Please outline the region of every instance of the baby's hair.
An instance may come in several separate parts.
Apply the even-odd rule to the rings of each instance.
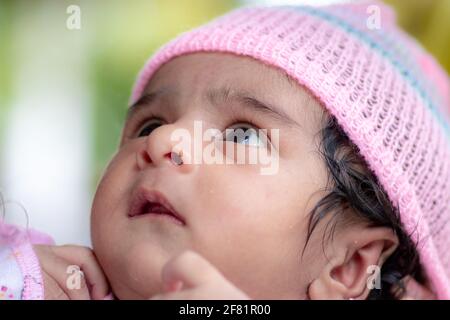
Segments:
[[[405,231],[400,221],[399,210],[392,205],[376,177],[368,168],[367,164],[358,152],[358,148],[346,135],[333,116],[325,113],[324,126],[320,132],[321,136],[319,151],[324,160],[328,170],[327,195],[319,200],[310,213],[307,237],[305,249],[317,225],[325,216],[333,215],[326,227],[324,237],[328,232],[328,240],[332,238],[338,220],[361,220],[368,223],[370,227],[387,227],[393,230],[398,238],[399,244],[397,248],[381,267],[380,277],[381,283],[381,289],[371,289],[368,299],[399,299],[404,293],[404,285],[401,281],[406,275],[410,275],[420,282],[424,283],[424,278],[415,244]]]

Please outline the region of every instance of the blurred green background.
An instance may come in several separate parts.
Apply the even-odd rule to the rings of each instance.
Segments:
[[[38,0],[34,1],[0,0],[0,191],[19,199],[32,214],[40,214],[38,210],[51,211],[51,218],[40,220],[32,226],[46,230],[48,223],[70,223],[77,224],[77,219],[69,222],[63,217],[56,221],[54,211],[60,212],[64,206],[87,212],[83,214],[83,221],[78,227],[85,227],[88,220],[90,202],[98,180],[108,161],[116,149],[132,85],[139,70],[150,55],[160,46],[181,32],[199,25],[247,1],[241,0],[188,0],[74,1]],[[450,72],[450,0],[385,0],[396,9],[400,25],[418,39],[439,61]],[[56,177],[66,172],[68,179],[76,179],[83,175],[70,191],[84,190],[82,197],[65,198],[64,191],[46,200],[64,183]],[[55,124],[59,127],[56,131],[49,131],[48,135],[53,139],[62,138],[69,131],[66,141],[50,140],[63,146],[58,155],[48,155],[49,147],[38,132]],[[69,5],[78,5],[81,9],[81,30],[70,30],[65,26],[68,15],[66,10]],[[14,168],[20,165],[29,166],[38,161],[55,169],[53,174],[34,169],[30,172],[16,173]],[[55,207],[49,206],[38,207],[41,200],[25,199],[33,193],[47,201],[55,199]],[[62,232],[57,235],[55,230],[53,235],[57,240],[66,241],[80,237]],[[14,132],[13,123],[19,123],[31,112],[35,116]],[[38,183],[25,182],[29,187],[24,191],[16,184],[29,178],[42,181]],[[26,134],[27,143],[16,143],[16,136]],[[83,162],[81,169],[74,169],[71,161]],[[44,108],[51,104],[61,107],[62,111]],[[22,154],[27,156],[24,162],[16,163]],[[84,131],[81,135],[73,136],[70,132]],[[52,189],[45,188],[51,181],[55,181]],[[71,108],[65,108],[66,103],[72,103]],[[86,234],[82,242],[89,243]],[[325,1],[308,1],[308,3],[320,3]],[[59,161],[67,164],[59,167]]]

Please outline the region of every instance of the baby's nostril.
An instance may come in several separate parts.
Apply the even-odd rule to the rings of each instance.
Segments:
[[[144,161],[144,162],[149,163],[153,162],[152,161],[150,157],[150,156],[147,151],[143,150],[145,151],[142,151],[141,156]]]
[[[148,165],[152,163],[152,160],[149,154],[146,150],[141,150],[135,153],[136,163],[138,169],[141,170],[145,169]]]
[[[183,164],[183,161],[181,157],[181,154],[179,154],[175,152],[171,152],[170,155],[171,159],[176,165],[180,165]]]

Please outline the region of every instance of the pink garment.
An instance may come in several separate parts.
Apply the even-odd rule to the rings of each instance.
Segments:
[[[200,52],[218,52],[250,57],[285,72],[312,93],[335,118],[348,136],[359,148],[361,154],[384,188],[394,206],[398,207],[403,225],[413,241],[417,243],[421,261],[437,296],[443,299],[450,299],[450,89],[448,76],[433,58],[414,40],[396,26],[394,12],[384,4],[372,1],[317,7],[304,6],[248,7],[237,9],[202,26],[184,33],[161,48],[146,64],[140,72],[131,97],[132,104],[140,98],[149,82],[160,67],[175,57]],[[370,12],[381,12],[380,28],[369,26],[371,16]]]
[[[44,299],[44,285],[39,262],[32,248],[32,244],[41,244],[54,245],[53,241],[49,236],[31,229],[26,230],[22,228],[4,223],[0,219],[0,252],[4,253],[3,257],[5,261],[0,261],[1,268],[0,285],[0,299],[5,299],[40,300]]]
[[[46,245],[55,245],[54,241],[50,236],[32,229],[25,229],[12,225],[3,223],[0,218],[0,300],[42,300],[45,298],[44,285],[39,262],[37,257],[31,245],[39,244]],[[114,295],[110,292],[103,300],[114,300]]]

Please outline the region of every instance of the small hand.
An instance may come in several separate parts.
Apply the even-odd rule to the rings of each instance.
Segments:
[[[162,274],[163,289],[164,293],[153,296],[150,300],[206,300],[210,299],[225,300],[245,300],[250,299],[246,294],[236,287],[229,281],[210,263],[200,255],[192,251],[186,251],[167,262],[163,269]]]
[[[416,280],[409,276],[407,276],[401,281],[403,281],[405,288],[405,293],[401,300],[432,300],[437,299],[435,295],[426,287],[423,285],[418,283]]]
[[[92,250],[87,247],[72,245],[56,246],[34,245],[33,248],[39,260],[40,265],[44,282],[44,294],[46,300],[87,300],[91,299],[100,300],[104,298],[108,292],[108,284],[106,278],[103,273]],[[79,287],[73,287],[69,285],[68,280],[71,274],[70,270],[75,268],[79,270]]]

